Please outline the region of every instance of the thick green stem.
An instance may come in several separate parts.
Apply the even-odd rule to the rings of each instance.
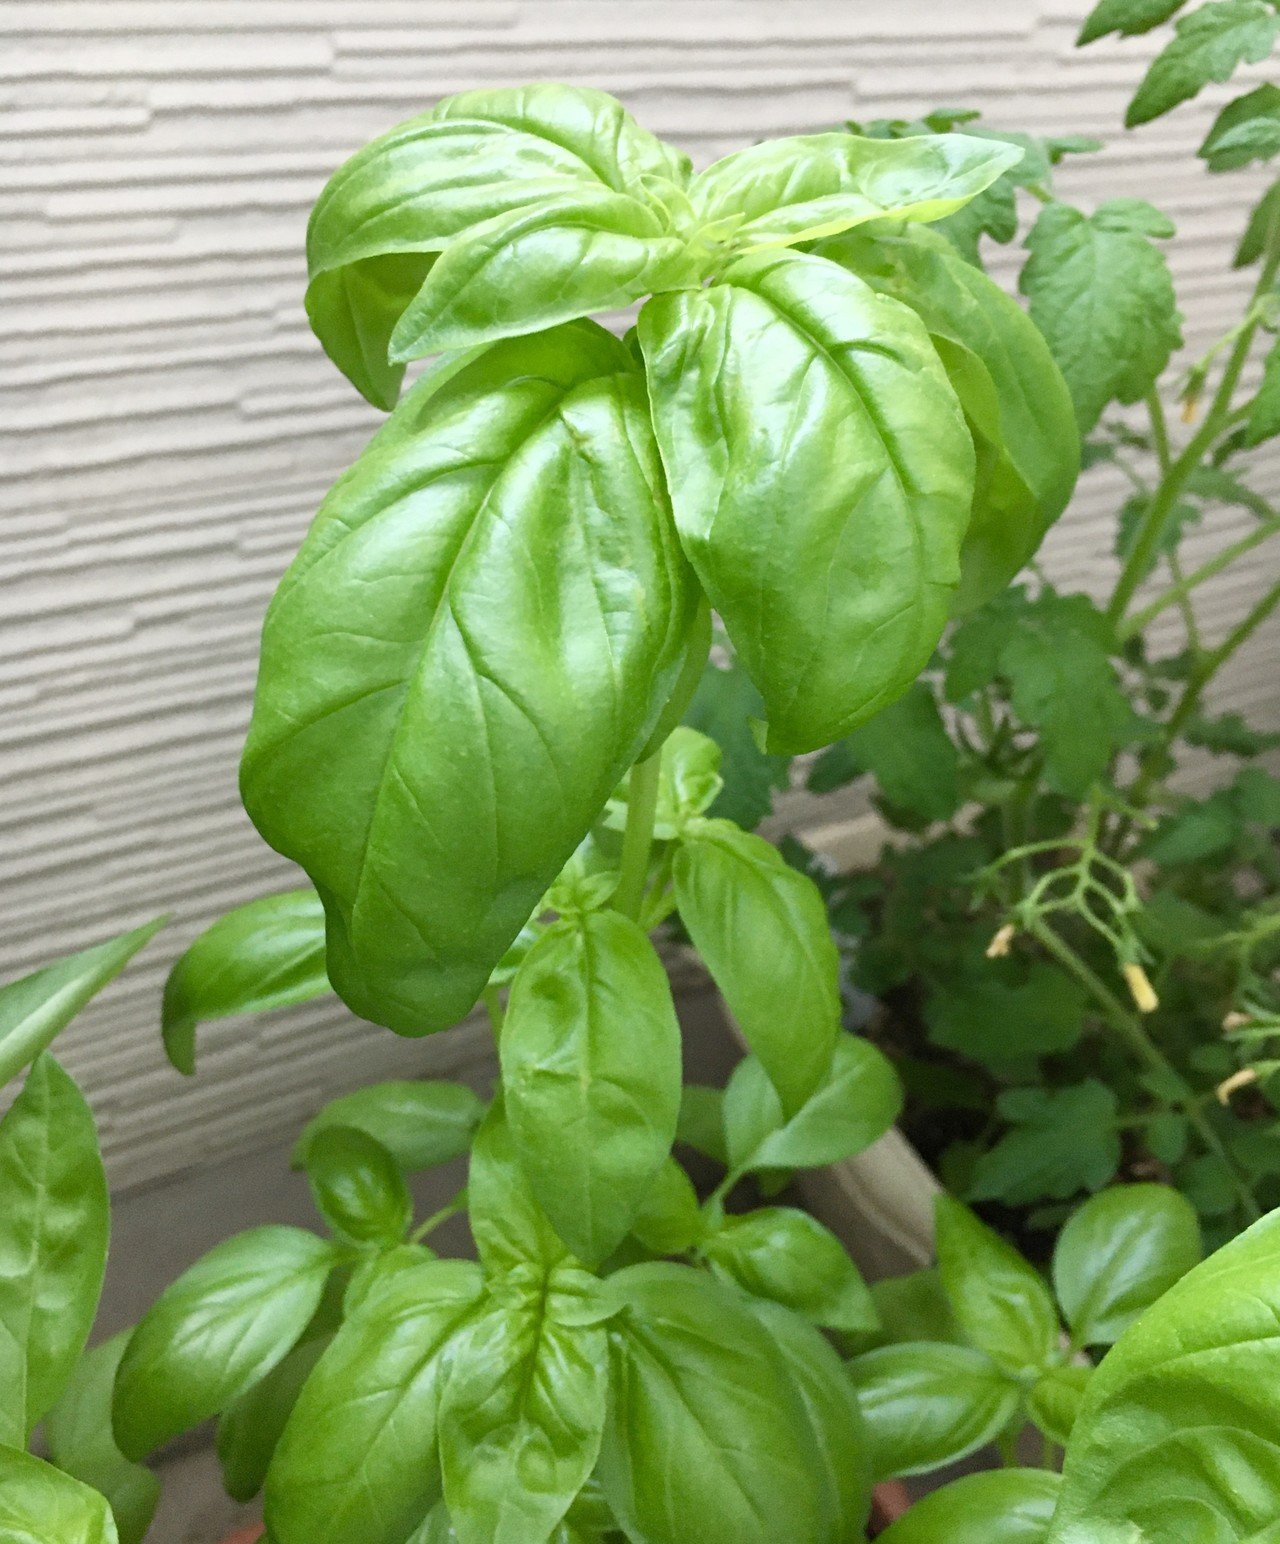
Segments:
[[[658,798],[661,751],[660,747],[656,753],[633,767],[629,779],[627,820],[623,839],[620,880],[613,902],[615,908],[636,921],[640,920],[646,889]]]
[[[1184,1091],[1177,1105],[1205,1148],[1222,1162],[1230,1176],[1245,1215],[1253,1221],[1262,1215],[1251,1190],[1238,1173],[1221,1139],[1203,1113],[1195,1093],[1163,1054],[1135,1014],[1131,1013],[1089,966],[1059,934],[1041,920],[1030,924],[1029,930],[1052,956],[1082,984],[1093,998],[1107,1023],[1122,1038],[1137,1060],[1161,1076],[1161,1081]]]

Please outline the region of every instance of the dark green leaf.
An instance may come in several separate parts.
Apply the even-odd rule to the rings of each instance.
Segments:
[[[1200,1227],[1193,1207],[1176,1191],[1163,1185],[1118,1185],[1092,1198],[1076,1211],[1058,1238],[1053,1260],[1054,1288],[1077,1345],[1109,1345],[1202,1258]]]
[[[0,1085],[6,1082],[38,1056],[94,996],[125,967],[128,962],[165,923],[162,918],[73,955],[0,987]]]
[[[1207,750],[1214,754],[1227,754],[1243,757],[1252,757],[1280,746],[1280,734],[1255,730],[1239,713],[1229,712],[1213,716],[1197,715],[1192,718],[1182,733],[1188,743]]]
[[[17,1099],[0,1122],[0,1360],[0,1442],[24,1448],[32,1429],[64,1391],[84,1348],[96,1312],[106,1260],[109,1219],[107,1187],[92,1114],[74,1082],[47,1051],[36,1060]]]
[[[971,1201],[998,1200],[1010,1205],[1022,1205],[1047,1199],[1066,1200],[1083,1190],[1098,1190],[1112,1179],[1120,1163],[1121,1148],[1116,1126],[1118,1106],[1114,1092],[1093,1078],[1079,1084],[1055,1089],[1014,1089],[1001,1096],[998,1110],[1015,1126],[976,1162],[968,1194]]]
[[[1255,446],[1280,434],[1280,342],[1276,342],[1269,351],[1265,359],[1263,377],[1256,395],[1250,405],[1245,427],[1245,444]]]
[[[125,1459],[113,1441],[111,1407],[114,1378],[130,1332],[124,1331],[85,1353],[60,1399],[44,1420],[44,1433],[52,1461],[64,1472],[105,1496],[112,1509],[120,1544],[141,1544],[150,1526],[160,1494],[160,1483],[150,1471]]]
[[[486,1105],[470,1088],[453,1082],[425,1080],[381,1083],[360,1089],[329,1102],[304,1128],[293,1151],[293,1167],[303,1167],[312,1137],[329,1126],[354,1127],[367,1133],[393,1154],[400,1167],[407,1172],[441,1165],[467,1152]]]
[[[1142,398],[1166,367],[1173,350],[1181,345],[1180,319],[1166,259],[1128,217],[1116,219],[1116,205],[1103,204],[1092,217],[1056,201],[1043,209],[1027,241],[1030,255],[1019,280],[1034,322],[1040,328],[1071,392],[1081,433],[1090,432],[1110,400],[1132,403]]]
[[[880,1544],[953,1544],[1044,1544],[1059,1491],[1060,1476],[1047,1470],[1007,1469],[965,1476],[919,1500],[908,1513],[880,1536]]]
[[[18,1449],[0,1446],[0,1539],[6,1544],[97,1544],[117,1544],[118,1536],[110,1508],[101,1495],[45,1462]]]
[[[963,974],[943,981],[931,990],[923,1013],[931,1042],[998,1069],[1026,1059],[1068,1050],[1078,1042],[1084,1028],[1088,1004],[1081,989],[1059,969],[1047,964],[1012,958],[992,960],[974,961]]]
[[[1227,81],[1241,63],[1258,63],[1268,56],[1280,32],[1280,17],[1262,0],[1211,0],[1178,19],[1174,36],[1151,65],[1126,113],[1126,125],[1132,127],[1148,122],[1195,95],[1208,83]]]
[[[649,939],[634,921],[614,909],[579,913],[556,924],[536,944],[514,978],[500,1042],[505,1108],[522,1164],[542,1208],[575,1255],[593,1266],[611,1254],[630,1230],[648,1188],[668,1156],[676,1134],[681,1098],[681,1036],[666,972]]]
[[[1019,1389],[985,1354],[965,1346],[919,1342],[882,1347],[855,1358],[848,1367],[865,1423],[873,1479],[925,1473],[961,1459],[992,1440],[1011,1422],[1019,1404]]]
[[[1230,793],[1221,790],[1202,801],[1187,800],[1175,813],[1164,817],[1143,845],[1144,856],[1164,867],[1175,868],[1193,864],[1230,852],[1243,835],[1243,816]]]
[[[224,1488],[233,1499],[246,1504],[262,1490],[271,1461],[302,1388],[332,1338],[323,1334],[304,1338],[272,1371],[225,1411],[217,1425],[216,1447]]]
[[[974,452],[961,410],[923,325],[910,309],[872,291],[865,282],[824,259],[788,250],[740,258],[714,286],[656,297],[642,311],[638,330],[648,366],[653,412],[683,545],[767,707],[770,750],[817,749],[852,728],[906,688],[927,662],[941,632],[959,572],[959,555],[973,499]]]
[[[724,1131],[723,1110],[724,1095],[720,1089],[688,1083],[683,1089],[681,1107],[677,1129],[678,1140],[724,1166],[728,1167],[728,1155]]]
[[[881,1324],[881,1343],[899,1343],[924,1339],[932,1341],[961,1343],[962,1339],[937,1269],[922,1269],[901,1276],[885,1278],[872,1284],[871,1293]]]
[[[752,729],[752,721],[763,719],[764,701],[741,664],[735,659],[725,668],[709,663],[684,718],[687,724],[714,739],[722,750],[721,773],[723,788],[709,812],[714,816],[728,820],[751,831],[772,811],[774,792],[788,786],[790,758],[763,751]]]
[[[694,595],[666,505],[642,381],[624,344],[586,322],[490,348],[437,391],[417,387],[330,495],[268,610],[257,699],[241,776],[245,802],[267,839],[308,868],[326,906],[329,977],[355,1011],[410,1035],[448,1026],[467,1011],[645,742],[679,672]]]
[[[809,787],[822,792],[832,785],[824,777],[824,768],[830,769],[837,755],[852,773],[872,772],[887,805],[928,822],[948,820],[960,806],[959,756],[948,734],[931,687],[918,681],[896,702],[883,709],[824,754],[810,773]]]
[[[1028,1412],[1037,1428],[1052,1442],[1062,1447],[1068,1442],[1093,1371],[1092,1365],[1071,1363],[1051,1368],[1035,1382],[1028,1396]]]
[[[279,1363],[295,1345],[316,1311],[334,1260],[333,1246],[312,1234],[293,1227],[265,1226],[237,1235],[214,1248],[166,1289],[136,1328],[123,1355],[117,1379],[114,1415],[115,1438],[126,1456],[137,1459],[229,1407]]]
[[[386,1246],[401,1243],[413,1218],[413,1202],[401,1171],[389,1150],[360,1128],[327,1124],[313,1135],[307,1147],[305,1166],[317,1209],[340,1237],[359,1244],[372,1243]]]
[[[1276,234],[1280,229],[1280,182],[1276,182],[1265,192],[1252,211],[1234,258],[1234,267],[1244,267],[1258,261],[1274,244]]]
[[[1239,168],[1255,160],[1270,160],[1280,149],[1280,89],[1266,82],[1222,108],[1198,152],[1207,162],[1211,171],[1219,172]]]
[[[1113,32],[1126,36],[1140,35],[1171,18],[1187,0],[1100,0],[1086,19],[1078,39],[1078,45],[1084,45]]]
[[[162,1012],[163,1042],[172,1065],[189,1076],[195,1072],[195,1032],[199,1022],[305,1002],[331,991],[325,967],[324,911],[315,890],[301,890],[254,900],[227,914],[202,933],[174,963],[165,985]]]

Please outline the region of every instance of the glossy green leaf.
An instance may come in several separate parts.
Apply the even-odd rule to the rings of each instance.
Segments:
[[[807,1416],[812,1454],[830,1500],[831,1520],[823,1537],[833,1544],[863,1544],[870,1501],[870,1475],[859,1404],[840,1360],[827,1339],[798,1316],[769,1301],[756,1300],[751,1311],[762,1321],[783,1361]]]
[[[959,554],[972,503],[975,451],[958,402],[922,323],[912,312],[826,259],[788,250],[740,258],[711,287],[656,297],[644,307],[639,322],[655,422],[682,542],[744,665],[765,698],[770,750],[810,750],[831,742],[904,690],[925,665],[941,633],[959,576]]]
[[[1280,35],[1280,18],[1264,0],[1211,0],[1181,17],[1176,24],[1175,35],[1150,66],[1126,113],[1126,126],[1133,127],[1147,122],[1194,96],[1208,83],[1227,81],[1241,63],[1257,63],[1266,58]]]
[[[837,1237],[806,1212],[786,1207],[771,1207],[727,1217],[701,1241],[701,1251],[715,1273],[754,1296],[776,1302],[818,1325],[851,1333],[873,1331],[879,1322],[869,1288]]]
[[[630,1230],[645,1194],[669,1153],[675,1137],[681,1098],[681,1037],[666,972],[646,934],[631,919],[612,909],[579,913],[556,924],[538,941],[515,977],[499,1043],[506,1115],[532,1188],[548,1217],[575,1255],[595,1265],[612,1253]]]
[[[607,1498],[628,1534],[654,1544],[741,1544],[742,1539],[786,1539],[794,1544],[826,1544],[821,1468],[810,1449],[805,1412],[785,1366],[763,1326],[730,1290],[685,1267],[661,1264],[630,1267],[609,1280],[624,1311],[610,1327],[609,1413],[598,1471]]]
[[[334,174],[317,202],[308,227],[308,315],[332,360],[374,404],[387,409],[394,405],[404,367],[387,361],[392,332],[432,271],[435,255],[496,220],[569,202],[625,194],[653,215],[665,209],[659,196],[665,183],[678,190],[688,179],[688,159],[649,134],[611,96],[588,88],[538,84],[524,88],[472,91],[444,99],[432,112],[407,121],[364,147]]]
[[[1061,1483],[1058,1475],[1045,1470],[1007,1469],[965,1476],[917,1501],[906,1514],[880,1536],[880,1544],[954,1544],[1044,1544]]]
[[[6,1544],[85,1544],[118,1544],[118,1536],[110,1508],[103,1496],[58,1469],[21,1450],[0,1445],[0,1539]]]
[[[706,812],[718,798],[724,785],[720,772],[723,753],[715,739],[686,725],[677,725],[662,744],[653,834],[656,839],[664,841],[678,838],[690,820]],[[625,830],[631,773],[606,808],[605,823],[613,829]]]
[[[304,1337],[275,1368],[223,1413],[217,1425],[216,1446],[223,1486],[229,1496],[242,1503],[250,1502],[263,1488],[272,1457],[304,1384],[332,1339],[324,1334]]]
[[[436,390],[411,394],[327,499],[268,610],[255,710],[241,774],[245,804],[268,841],[307,868],[326,905],[329,977],[354,1011],[410,1035],[446,1027],[466,1013],[648,737],[678,674],[694,594],[668,512],[641,379],[625,346],[590,322],[494,346]]]
[[[413,1203],[402,1173],[390,1151],[360,1128],[328,1125],[316,1132],[307,1146],[306,1169],[315,1203],[322,1215],[340,1237],[358,1243],[392,1245],[402,1241],[413,1218]]]
[[[996,1364],[1015,1376],[1040,1371],[1058,1359],[1061,1331],[1052,1296],[1040,1275],[1016,1250],[965,1207],[944,1194],[935,1201],[935,1221],[938,1268],[958,1326],[972,1344],[988,1354]]]
[[[690,826],[676,855],[674,867],[675,896],[682,920],[746,1039],[776,1087],[788,1114],[794,1114],[827,1078],[840,1023],[839,962],[821,895],[812,881],[787,864],[771,844],[722,820],[707,820]]]
[[[723,157],[695,177],[688,192],[697,213],[708,222],[742,219],[734,232],[735,245],[744,250],[806,242],[885,216],[903,220],[930,221],[949,215],[987,187],[1022,157],[1018,149],[962,135],[937,135],[895,140],[865,138],[840,131],[766,141]]]
[[[1050,1535],[1051,1544],[1084,1544],[1084,1540],[1126,1538],[1121,1526],[1138,1529],[1144,1544],[1230,1544],[1274,1539],[1280,1519],[1280,1434],[1275,1415],[1275,1391],[1280,1373],[1280,1213],[1272,1213],[1187,1275],[1121,1337],[1093,1377],[1067,1451],[1061,1502]]]
[[[546,1544],[595,1466],[605,1417],[606,1387],[602,1373],[608,1352],[602,1326],[561,1321],[555,1274],[544,1289],[525,1296],[496,1298],[464,1328],[451,1352],[439,1409],[439,1438],[445,1497],[460,1544]]]
[[[500,1274],[530,1265],[543,1275],[566,1258],[567,1248],[538,1203],[500,1101],[495,1101],[475,1138],[471,1157],[468,1193],[470,1222],[480,1260],[488,1273]]]
[[[1074,1213],[1058,1237],[1053,1260],[1053,1281],[1057,1297],[1077,1345],[1110,1345],[1144,1312],[1201,1260],[1202,1248],[1199,1223],[1193,1206],[1173,1188],[1156,1184],[1117,1185],[1090,1199]]]
[[[831,1074],[820,1090],[788,1121],[777,1094],[758,1060],[748,1057],[734,1072],[724,1098],[729,1161],[735,1169],[783,1169],[825,1166],[851,1156],[871,1145],[891,1127],[902,1108],[902,1088],[890,1063],[871,1042],[846,1034],[837,1039]]]
[[[697,1194],[684,1168],[673,1158],[668,1158],[647,1189],[632,1225],[632,1234],[647,1248],[659,1255],[681,1254],[693,1247],[703,1235],[704,1221]]]
[[[1028,1413],[1038,1429],[1054,1443],[1064,1447],[1068,1441],[1093,1372],[1092,1366],[1080,1364],[1066,1364],[1050,1369],[1035,1382],[1028,1395]]]
[[[911,1342],[876,1349],[855,1358],[847,1367],[861,1407],[873,1480],[924,1473],[958,1460],[993,1440],[1011,1421],[1019,1405],[1019,1389],[985,1354],[969,1347],[942,1343]]]
[[[883,1343],[898,1343],[925,1339],[933,1341],[964,1343],[937,1269],[922,1269],[900,1276],[881,1279],[872,1285],[871,1292],[880,1322]]]
[[[962,406],[978,453],[972,515],[961,554],[962,576],[955,609],[969,610],[993,598],[1025,566],[1067,504],[1080,469],[1079,439],[1069,391],[1039,330],[1019,304],[936,232],[919,230],[902,237],[837,241],[824,245],[823,254],[861,274],[877,290],[908,305],[923,320]]]
[[[1135,226],[1122,200],[1102,205],[1090,216],[1057,201],[1044,207],[1027,241],[1030,255],[1019,280],[1033,320],[1042,333],[1070,391],[1082,435],[1091,431],[1112,399],[1128,404],[1140,400],[1163,372],[1174,349],[1181,345],[1180,319],[1168,266],[1142,226]]]
[[[0,1085],[6,1082],[38,1056],[104,986],[111,981],[165,923],[164,917],[73,955],[0,987]]]
[[[1207,163],[1211,171],[1220,172],[1239,168],[1257,160],[1269,160],[1280,151],[1280,88],[1265,83],[1229,103],[1217,116],[1198,153]]]
[[[239,1234],[215,1247],[167,1288],[137,1326],[124,1353],[117,1378],[114,1417],[115,1437],[122,1451],[131,1458],[142,1458],[175,1436],[224,1411],[285,1358],[314,1316],[335,1258],[331,1244],[302,1229],[272,1225]]]
[[[57,1404],[46,1416],[43,1429],[50,1456],[59,1469],[105,1497],[111,1508],[121,1544],[141,1544],[154,1516],[160,1493],[160,1481],[148,1470],[127,1460],[115,1445],[111,1423],[111,1404],[115,1374],[130,1333],[125,1330],[84,1354]]]
[[[203,932],[174,963],[165,985],[162,1010],[163,1039],[170,1062],[188,1076],[196,1071],[195,1034],[199,1022],[301,1003],[331,991],[325,967],[324,911],[315,890],[301,890],[257,899],[228,913]]]
[[[335,1098],[318,1112],[301,1132],[292,1154],[293,1167],[303,1167],[312,1138],[329,1126],[353,1127],[369,1134],[391,1153],[405,1172],[440,1166],[467,1152],[486,1107],[483,1101],[466,1085],[447,1081],[391,1081],[372,1085]]]
[[[408,1270],[412,1270],[437,1258],[435,1251],[420,1243],[405,1243],[367,1255],[355,1266],[345,1287],[342,1298],[342,1316],[348,1317],[363,1310],[374,1296]]]
[[[1048,1200],[1067,1200],[1083,1190],[1099,1190],[1117,1174],[1122,1154],[1118,1125],[1118,1101],[1115,1092],[1095,1078],[1056,1088],[1038,1087],[1006,1090],[997,1099],[999,1114],[1014,1124],[977,1160],[970,1179],[968,1198],[974,1201],[997,1200],[1013,1206]]]
[[[47,1051],[36,1060],[18,1097],[0,1122],[0,1377],[0,1441],[23,1448],[33,1428],[62,1394],[82,1353],[95,1316],[106,1262],[109,1220],[107,1187],[92,1114],[74,1082]]]
[[[1085,22],[1078,39],[1078,45],[1085,45],[1110,33],[1117,33],[1124,36],[1141,35],[1169,19],[1185,4],[1187,0],[1099,0]]]
[[[376,1311],[354,1315],[342,1327],[303,1388],[280,1441],[267,1478],[266,1520],[275,1544],[401,1544],[441,1496],[437,1451],[437,1411],[449,1346],[482,1304],[484,1289],[480,1271],[470,1262],[440,1261],[406,1273],[377,1299]]]

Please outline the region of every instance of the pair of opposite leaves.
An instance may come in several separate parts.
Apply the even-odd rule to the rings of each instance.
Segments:
[[[773,742],[797,751],[828,743],[903,691],[928,660],[959,588],[967,604],[994,594],[1028,558],[1068,497],[1079,459],[1069,399],[1041,338],[1014,302],[914,223],[944,217],[991,183],[1017,152],[961,134],[884,143],[836,133],[756,145],[699,174],[602,92],[541,86],[456,96],[365,148],[333,176],[310,221],[308,314],[331,356],[373,402],[393,406],[406,359],[444,352],[332,491],[271,605],[242,783],[246,806],[268,842],[306,867],[325,903],[333,985],[360,1014],[412,1034],[456,1022],[659,724],[679,681],[701,667],[700,596],[717,609],[764,698]],[[585,316],[648,296],[634,340],[617,340]],[[869,240],[852,229],[888,217],[898,223]]]

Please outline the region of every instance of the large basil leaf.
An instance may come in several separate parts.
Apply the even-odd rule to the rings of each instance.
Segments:
[[[140,1322],[126,1347],[117,1376],[114,1415],[115,1439],[127,1457],[140,1459],[173,1437],[222,1412],[276,1366],[295,1345],[316,1311],[334,1260],[334,1246],[303,1229],[275,1225],[249,1230],[218,1245],[169,1286]]]
[[[51,1458],[61,1470],[105,1496],[112,1510],[120,1544],[141,1544],[151,1524],[160,1495],[160,1482],[149,1470],[126,1459],[116,1446],[111,1428],[111,1404],[115,1375],[130,1332],[125,1330],[84,1354],[62,1396],[44,1420],[44,1433]]]
[[[400,1167],[407,1172],[445,1164],[468,1151],[475,1131],[485,1112],[485,1104],[469,1087],[449,1081],[424,1080],[387,1082],[368,1086],[332,1100],[317,1113],[299,1135],[291,1160],[295,1167],[303,1167],[313,1137],[329,1126],[351,1127],[364,1131],[392,1153]]]
[[[1109,1345],[1201,1259],[1202,1247],[1199,1221],[1193,1205],[1175,1189],[1155,1184],[1113,1186],[1081,1205],[1061,1231],[1054,1252],[1052,1273],[1056,1294],[1077,1345]]]
[[[966,1476],[917,1501],[907,1513],[880,1536],[880,1544],[974,1544],[1044,1544],[1060,1486],[1060,1476],[1048,1470],[1008,1469]]]
[[[480,1270],[470,1262],[432,1262],[400,1276],[369,1307],[345,1323],[303,1387],[266,1476],[266,1519],[275,1544],[402,1544],[441,1495],[436,1419],[447,1348],[478,1308],[484,1292]]]
[[[21,1092],[0,1123],[0,1378],[0,1441],[24,1448],[31,1431],[62,1393],[85,1346],[97,1307],[106,1259],[109,1222],[107,1187],[92,1114],[74,1082],[46,1051],[33,1065]]]
[[[781,1096],[785,1112],[793,1115],[827,1078],[840,1025],[839,962],[822,898],[812,880],[787,864],[771,844],[721,819],[690,822],[674,861],[675,896],[682,920],[743,1034]]]
[[[559,1291],[555,1274],[543,1287],[526,1295],[500,1294],[464,1328],[451,1352],[439,1410],[439,1447],[446,1503],[460,1544],[546,1544],[595,1466],[605,1417],[606,1331],[599,1325],[578,1323],[579,1297]],[[564,1323],[562,1307],[574,1322]]]
[[[6,1082],[38,1056],[94,996],[123,969],[126,964],[165,923],[162,918],[63,959],[0,987],[0,1085]]]
[[[991,1441],[1010,1424],[1019,1406],[1019,1388],[984,1354],[969,1347],[943,1343],[911,1342],[877,1348],[854,1359],[847,1368],[857,1394],[867,1435],[869,1461],[874,1480],[927,1472],[958,1460]]]
[[[607,1497],[628,1535],[656,1544],[739,1544],[746,1539],[786,1539],[794,1544],[828,1544],[821,1464],[813,1453],[804,1408],[766,1330],[729,1290],[685,1267],[658,1264],[630,1267],[609,1279],[624,1312],[610,1327],[609,1413],[598,1471]]]
[[[925,324],[963,408],[978,454],[972,517],[961,554],[962,578],[955,604],[958,610],[972,609],[998,594],[1033,556],[1047,531],[1065,508],[1080,470],[1080,446],[1070,394],[1044,339],[1024,310],[980,269],[965,261],[943,236],[924,229],[899,238],[851,239],[824,244],[821,255],[850,266],[878,290],[910,306]]]
[[[845,132],[829,132],[767,141],[733,153],[710,166],[695,178],[688,192],[695,209],[709,223],[740,217],[734,244],[746,249],[811,241],[883,216],[928,222],[952,213],[994,182],[1023,155],[1019,148],[954,133],[889,140],[864,138]]]
[[[1068,1446],[1060,1505],[1050,1535],[1051,1544],[1079,1544],[1097,1539],[1129,1539],[1122,1527],[1138,1531],[1145,1544],[1215,1544],[1272,1539],[1280,1525],[1280,1430],[1276,1418],[1276,1389],[1280,1380],[1280,1212],[1273,1212],[1187,1275],[1124,1334],[1094,1374]]]
[[[875,1046],[862,1038],[843,1034],[837,1039],[831,1072],[825,1083],[789,1121],[786,1117],[777,1093],[757,1058],[746,1058],[734,1071],[724,1098],[724,1117],[729,1163],[736,1170],[820,1167],[843,1160],[867,1148],[891,1127],[902,1108],[902,1088],[891,1064]]]
[[[965,1207],[948,1196],[940,1194],[935,1204],[938,1269],[958,1326],[968,1339],[1012,1375],[1021,1376],[1041,1371],[1058,1359],[1061,1330],[1053,1299],[1041,1276],[1016,1250]]]
[[[470,1224],[479,1257],[487,1272],[500,1275],[530,1265],[542,1276],[566,1258],[567,1248],[538,1203],[519,1154],[501,1102],[496,1100],[476,1136],[471,1155],[468,1192]]]
[[[439,251],[500,217],[624,194],[649,219],[665,208],[660,196],[688,182],[688,159],[643,130],[612,96],[588,88],[538,85],[515,89],[471,91],[445,99],[431,112],[408,121],[365,146],[335,173],[318,199],[308,227],[308,315],[332,360],[375,405],[390,409],[398,393],[404,365],[388,363],[390,338],[403,311],[419,293]],[[524,275],[511,291],[524,294]]]
[[[826,745],[903,691],[926,664],[942,631],[960,572],[959,555],[973,499],[975,451],[958,401],[923,325],[913,312],[825,259],[788,250],[743,257],[711,287],[658,296],[641,311],[638,333],[648,367],[654,419],[684,547],[766,705],[770,749],[801,751]]]
[[[681,1037],[666,973],[646,934],[632,920],[611,909],[571,915],[550,929],[536,944],[514,978],[500,1042],[505,1108],[523,1165],[542,1208],[575,1255],[593,1266],[611,1254],[623,1240],[674,1142],[681,1100]]]
[[[832,1518],[823,1537],[833,1544],[863,1544],[870,1502],[870,1474],[858,1401],[842,1364],[828,1340],[795,1314],[769,1301],[753,1302],[752,1311],[764,1324],[787,1370],[808,1418],[810,1449],[830,1500]]]
[[[804,1211],[783,1207],[770,1207],[727,1218],[701,1241],[701,1251],[715,1272],[754,1296],[777,1302],[816,1324],[850,1333],[869,1332],[878,1327],[878,1316],[867,1284],[835,1235]]]
[[[176,961],[165,984],[162,1011],[164,1045],[171,1064],[188,1076],[195,1072],[195,1030],[202,1021],[301,1003],[331,991],[325,967],[324,911],[315,890],[302,890],[258,899],[228,913],[203,932]]]
[[[61,1544],[118,1544],[118,1537],[111,1511],[105,1499],[87,1486],[41,1460],[18,1449],[0,1446],[0,1539],[6,1544],[45,1544],[45,1540]]]
[[[596,325],[584,322],[491,348],[443,385],[410,395],[329,496],[268,611],[255,709],[241,775],[245,804],[267,840],[307,868],[326,906],[329,977],[355,1012],[411,1035],[445,1027],[464,1015],[644,743],[675,681],[694,597],[668,512],[642,384],[625,347]]]

